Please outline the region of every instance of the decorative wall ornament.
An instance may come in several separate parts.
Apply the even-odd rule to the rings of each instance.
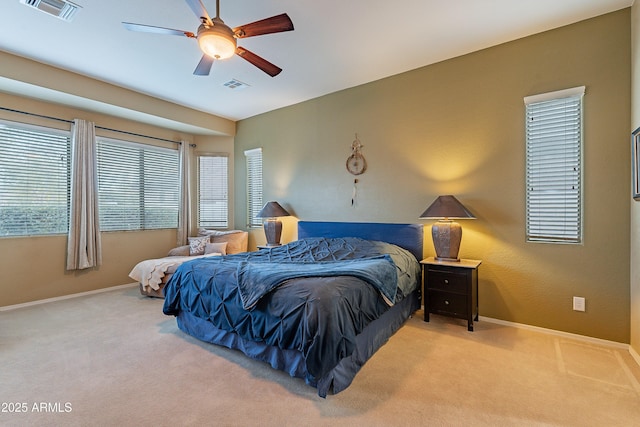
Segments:
[[[357,132],[355,135],[355,139],[352,144],[352,154],[347,158],[346,165],[347,171],[352,174],[357,176],[362,174],[366,171],[367,165],[366,161],[361,152],[363,146],[358,137]],[[356,178],[354,179],[351,202],[352,207],[356,207],[357,197],[357,185],[360,181]]]
[[[352,153],[347,159],[346,163],[346,167],[349,172],[354,175],[361,175],[366,171],[367,165],[366,161],[364,157],[361,152],[363,146],[358,138],[357,132],[355,136],[356,138],[352,144]]]

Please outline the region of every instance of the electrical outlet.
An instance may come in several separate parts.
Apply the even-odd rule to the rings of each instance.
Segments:
[[[585,310],[585,298],[583,297],[578,297],[574,296],[573,299],[573,310],[576,311],[580,311],[584,312]]]

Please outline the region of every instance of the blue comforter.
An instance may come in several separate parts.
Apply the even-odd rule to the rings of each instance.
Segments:
[[[305,277],[322,277],[351,276],[359,278],[374,286],[385,298],[390,304],[394,304],[397,287],[397,278],[395,266],[389,255],[382,255],[377,257],[337,261],[323,261],[316,263],[297,263],[255,262],[245,261],[240,263],[237,270],[238,286],[244,309],[252,309],[261,298],[289,279]]]
[[[353,351],[356,336],[369,324],[389,308],[388,303],[398,302],[418,287],[420,275],[419,263],[411,253],[395,245],[355,238],[308,238],[267,250],[194,260],[181,264],[164,289],[165,295],[164,314],[176,316],[182,312],[207,321],[220,330],[232,332],[245,339],[262,342],[279,348],[300,351],[304,356],[308,383],[312,384]]]

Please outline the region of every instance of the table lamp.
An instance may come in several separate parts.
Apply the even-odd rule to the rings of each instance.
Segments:
[[[458,254],[462,235],[462,227],[453,219],[475,219],[475,216],[470,212],[452,195],[444,195],[437,198],[421,215],[419,219],[435,219],[439,220],[432,226],[432,237],[436,253],[435,260],[459,262]]]
[[[266,203],[259,213],[256,216],[260,218],[266,218],[264,222],[264,230],[267,242],[266,246],[270,247],[281,246],[280,241],[282,229],[282,222],[276,218],[291,215],[277,202],[271,201]]]

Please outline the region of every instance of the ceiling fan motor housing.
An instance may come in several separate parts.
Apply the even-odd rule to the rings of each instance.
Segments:
[[[209,56],[216,59],[227,59],[234,55],[237,47],[237,42],[233,32],[223,21],[218,18],[212,18],[214,26],[208,26],[201,24],[198,29],[197,36],[198,43],[202,51]]]

